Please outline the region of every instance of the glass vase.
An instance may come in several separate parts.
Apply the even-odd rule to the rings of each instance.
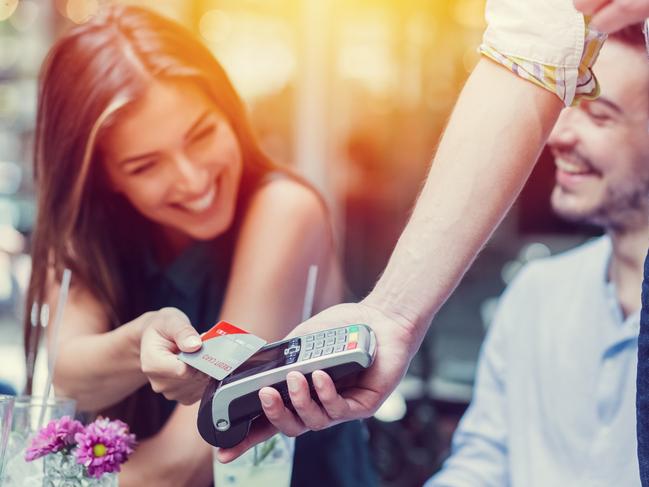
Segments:
[[[118,475],[115,473],[108,473],[103,475],[99,478],[88,477],[83,466],[76,463],[74,456],[68,453],[61,452],[57,452],[44,456],[44,468],[43,487],[118,487]]]

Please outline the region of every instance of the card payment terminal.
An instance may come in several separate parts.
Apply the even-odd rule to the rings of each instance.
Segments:
[[[212,379],[206,388],[200,404],[197,423],[200,434],[210,444],[217,447],[230,448],[241,442],[247,435],[252,421],[263,413],[257,391],[267,386],[276,388],[280,393],[287,407],[291,407],[286,381],[287,372],[298,371],[305,375],[310,386],[312,397],[317,398],[311,380],[311,373],[316,370],[322,370],[328,373],[339,388],[344,386],[342,379],[367,368],[372,364],[376,348],[376,338],[370,327],[361,323],[296,337],[266,345],[222,381]]]

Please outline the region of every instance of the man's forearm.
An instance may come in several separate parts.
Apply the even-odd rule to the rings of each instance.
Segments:
[[[512,204],[530,173],[562,108],[560,100],[554,95],[520,78],[486,59],[482,59],[470,77],[459,98],[436,154],[424,188],[418,200],[412,216],[395,249],[383,275],[366,301],[415,324],[416,332],[421,340],[431,319],[451,293],[468,267]]]

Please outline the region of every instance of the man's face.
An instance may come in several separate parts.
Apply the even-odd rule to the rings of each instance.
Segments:
[[[601,85],[601,97],[595,101],[584,101],[577,107],[564,109],[549,139],[549,144],[555,158],[556,170],[556,182],[551,198],[552,206],[558,215],[572,221],[577,221],[600,225],[608,229],[625,229],[647,224],[649,213],[649,64],[644,51],[610,39],[603,49],[595,67],[595,73]]]

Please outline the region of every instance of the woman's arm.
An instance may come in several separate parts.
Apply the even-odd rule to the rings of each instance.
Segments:
[[[109,329],[108,319],[98,301],[86,290],[77,286],[72,288],[61,320],[58,342],[59,349],[55,366],[54,385],[57,394],[76,399],[78,409],[85,411],[97,411],[116,403],[130,394],[146,382],[146,376],[142,373],[140,363],[140,341],[143,330],[152,322],[161,323],[179,320],[188,322],[187,318],[177,310],[170,308],[144,314],[136,319],[113,330]],[[180,362],[177,374],[183,378],[188,378],[196,375]],[[50,306],[54,309],[54,301],[58,295],[58,286],[51,285],[48,290]],[[48,349],[50,353],[54,345],[49,334],[52,327],[48,327]]]
[[[141,331],[147,318],[145,315],[110,332],[108,319],[99,302],[86,290],[75,285],[71,290],[61,321],[58,339],[58,350],[55,367],[54,384],[57,394],[76,399],[79,410],[95,411],[116,403],[146,382],[139,365],[139,346]],[[48,290],[48,299],[52,310],[59,291],[58,286],[51,285]],[[48,351],[51,355],[53,346],[50,326],[48,330]]]
[[[125,463],[119,476],[119,486],[124,487],[138,486],[175,487],[200,487],[209,485],[212,480],[212,448],[199,435],[195,424],[199,402],[191,406],[178,405],[165,425],[159,433],[152,437],[139,443],[135,451],[127,463]]]

